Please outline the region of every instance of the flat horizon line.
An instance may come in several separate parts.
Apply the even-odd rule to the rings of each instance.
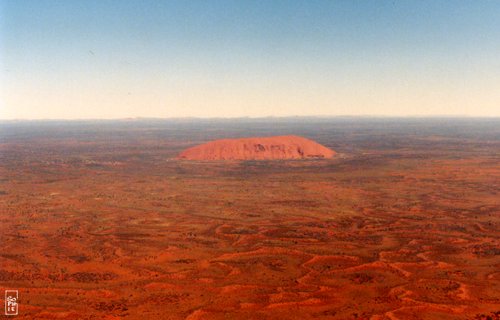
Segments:
[[[386,115],[368,115],[301,115],[279,116],[241,116],[219,117],[202,117],[194,116],[172,117],[123,117],[101,118],[28,118],[0,119],[0,122],[18,122],[69,121],[127,121],[150,120],[241,120],[245,119],[252,120],[277,119],[292,119],[296,118],[311,119],[335,119],[346,118],[353,119],[357,118],[370,119],[383,119],[387,118],[394,119],[445,119],[449,118],[458,119],[462,118],[467,119],[500,119],[500,116],[490,116],[482,115],[480,116],[466,115]]]

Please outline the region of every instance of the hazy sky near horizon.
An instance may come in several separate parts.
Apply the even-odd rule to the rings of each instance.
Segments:
[[[33,0],[0,0],[0,119],[166,117],[213,117],[319,115],[445,115],[500,116],[500,1],[423,0],[419,1],[350,0],[320,1],[267,0],[215,1],[210,0],[168,1],[83,0],[79,1]]]

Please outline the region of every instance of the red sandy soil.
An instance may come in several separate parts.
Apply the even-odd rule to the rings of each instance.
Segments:
[[[262,137],[236,139],[225,139],[213,141],[190,148],[179,154],[178,159],[199,160],[266,160],[289,159],[326,158],[331,158],[335,155],[334,151],[312,140],[293,135],[286,136]]]
[[[215,320],[234,319],[293,320],[325,319],[352,320],[498,320],[500,316],[500,146],[499,135],[439,138],[434,127],[425,135],[403,134],[386,124],[369,130],[362,126],[354,133],[349,129],[308,130],[315,138],[340,152],[334,159],[290,161],[177,161],[174,156],[201,137],[199,127],[180,132],[140,127],[120,131],[115,127],[50,127],[5,131],[0,143],[0,305],[3,309],[4,289],[19,289],[19,316],[10,319],[126,319]]]

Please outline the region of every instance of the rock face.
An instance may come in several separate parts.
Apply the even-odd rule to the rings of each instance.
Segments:
[[[177,159],[200,160],[263,160],[296,159],[332,158],[335,154],[335,151],[313,141],[299,136],[290,135],[290,136],[257,137],[252,138],[216,140],[187,149],[178,155]]]

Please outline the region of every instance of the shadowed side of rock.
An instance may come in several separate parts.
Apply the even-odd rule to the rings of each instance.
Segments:
[[[335,155],[334,151],[316,142],[306,138],[291,135],[290,136],[261,137],[237,139],[226,139],[213,141],[187,149],[178,155],[177,159],[198,160],[269,160],[292,159],[312,159],[331,158]]]

